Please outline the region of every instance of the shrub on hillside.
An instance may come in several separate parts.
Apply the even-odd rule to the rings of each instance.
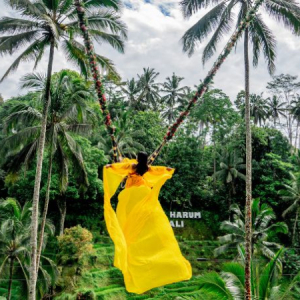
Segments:
[[[74,264],[79,264],[81,265],[91,260],[95,253],[92,242],[93,237],[91,232],[84,228],[79,225],[67,229],[66,228],[63,235],[58,237],[58,244],[59,248],[58,257],[59,264],[63,265]]]

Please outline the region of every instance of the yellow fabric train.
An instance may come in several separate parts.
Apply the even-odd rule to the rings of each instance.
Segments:
[[[166,181],[171,178],[174,170],[169,170],[165,167],[151,166],[148,171],[142,176],[134,174],[132,164],[136,164],[137,160],[131,160],[125,159],[120,163],[112,164],[110,168],[104,168],[103,172],[104,194],[104,214],[107,228],[115,246],[115,250],[114,265],[122,271],[127,291],[134,293],[140,294],[153,288],[176,282],[190,279],[192,275],[191,265],[182,255],[168,219],[163,210],[158,200],[158,196],[161,188]],[[119,195],[116,213],[111,205],[110,199],[115,193],[122,180],[129,175],[125,188]]]

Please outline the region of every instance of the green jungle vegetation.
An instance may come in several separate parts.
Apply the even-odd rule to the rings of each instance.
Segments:
[[[247,260],[245,249],[245,225],[246,153],[249,149],[245,139],[250,130],[245,124],[250,100],[252,164],[252,233],[251,286],[253,298],[263,300],[300,299],[300,244],[299,223],[300,201],[300,83],[295,75],[283,74],[275,75],[275,37],[258,13],[245,33],[245,54],[248,50],[248,38],[253,47],[253,66],[257,65],[260,51],[267,62],[269,71],[273,76],[266,86],[265,93],[248,95],[247,87],[232,100],[213,83],[185,120],[174,137],[163,150],[154,164],[176,168],[173,178],[166,183],[160,194],[160,201],[167,215],[171,212],[201,212],[201,219],[184,220],[184,228],[173,228],[183,254],[192,263],[193,275],[191,280],[157,288],[140,295],[126,293],[121,272],[113,267],[113,245],[107,233],[103,216],[103,195],[102,168],[112,160],[111,140],[105,128],[83,44],[78,41],[81,37],[72,1],[24,0],[9,0],[9,4],[20,18],[4,17],[0,19],[0,55],[20,53],[9,69],[3,75],[1,82],[24,61],[33,61],[36,68],[46,50],[50,49],[47,74],[29,73],[20,79],[21,94],[9,99],[0,99],[0,299],[16,300],[29,298],[65,300],[118,299],[245,299],[245,264]],[[185,86],[183,77],[174,73],[165,79],[159,79],[159,71],[147,66],[135,78],[121,79],[111,59],[98,54],[94,58],[105,72],[102,82],[105,87],[108,109],[116,127],[116,139],[123,157],[134,158],[140,150],[151,154],[162,140],[168,128],[182,112],[195,93],[196,87]],[[234,29],[230,13],[236,4],[240,5],[237,26],[245,15],[251,2],[238,1],[218,4],[199,21],[200,26],[190,28],[182,38],[184,52],[193,55],[196,43],[214,32],[203,53],[203,63],[216,52],[216,45],[224,35]],[[105,42],[122,54],[127,36],[127,29],[121,18],[119,1],[83,1],[93,42]],[[270,16],[280,21],[296,35],[300,30],[300,14],[298,5],[292,1],[270,0],[265,6]],[[66,69],[53,74],[52,67],[57,49],[64,53],[66,59],[77,66],[81,73]],[[185,17],[189,17],[209,3],[185,0],[181,4]],[[36,275],[36,297],[32,295],[32,280]],[[31,259],[31,251],[37,246],[37,259]],[[245,55],[246,76],[250,62]],[[113,197],[113,207],[117,205],[117,197]]]
[[[113,267],[113,245],[106,231],[103,215],[102,167],[111,160],[111,142],[106,133],[99,108],[94,96],[91,83],[74,71],[64,70],[52,76],[52,100],[49,111],[42,182],[46,183],[50,165],[52,159],[52,178],[49,190],[49,210],[45,226],[45,232],[37,288],[40,299],[216,299],[243,299],[243,267],[245,172],[245,129],[243,121],[243,90],[232,102],[225,93],[212,86],[180,129],[178,135],[165,149],[157,161],[158,165],[173,166],[176,170],[174,176],[162,189],[160,201],[168,217],[170,212],[201,211],[201,219],[175,219],[184,222],[184,228],[174,228],[183,254],[192,263],[193,277],[190,281],[178,283],[152,290],[142,295],[128,294],[125,289],[121,272]],[[300,156],[296,146],[299,142],[298,134],[294,135],[292,145],[284,134],[286,118],[291,118],[297,123],[297,109],[288,110],[282,100],[278,117],[272,115],[274,97],[266,98],[262,95],[251,95],[253,129],[253,201],[252,206],[253,236],[253,281],[256,285],[255,291],[260,294],[260,285],[266,285],[263,299],[281,299],[288,291],[289,299],[299,299],[300,241],[298,216],[300,204]],[[23,85],[33,82],[33,87],[24,95],[8,99],[0,105],[1,123],[1,194],[0,227],[2,265],[1,270],[0,295],[7,298],[9,285],[12,291],[10,299],[20,299],[28,290],[31,206],[36,166],[35,147],[39,137],[42,91],[35,87],[36,82],[46,80],[36,74],[31,74],[22,79]],[[106,79],[109,108],[116,122],[118,143],[124,157],[134,157],[139,150],[151,153],[164,135],[169,123],[174,120],[193,91],[182,85],[183,79],[174,74],[162,83],[156,81],[157,71],[145,68],[140,78],[150,77],[151,97],[157,97],[153,104],[140,96],[145,90],[140,79],[116,83]],[[43,184],[41,191],[41,211],[47,194],[47,185]],[[291,84],[295,84],[296,78],[289,75],[279,75],[276,80],[290,78]],[[293,100],[294,107],[299,106],[299,100]],[[68,172],[60,170],[66,164]],[[135,94],[131,95],[133,85],[136,89]],[[42,224],[42,212],[39,219]]]

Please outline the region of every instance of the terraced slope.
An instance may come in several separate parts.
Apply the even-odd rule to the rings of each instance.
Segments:
[[[109,239],[105,237],[100,237],[94,247],[97,253],[95,262],[93,266],[82,269],[79,275],[74,274],[70,269],[69,271],[64,270],[64,281],[70,280],[70,285],[54,299],[61,300],[82,299],[86,300],[90,299],[105,300],[121,300],[164,299],[202,299],[199,290],[199,285],[196,278],[205,270],[215,270],[219,268],[219,264],[214,261],[202,262],[197,261],[198,257],[212,258],[212,251],[216,246],[215,242],[207,241],[181,241],[180,246],[184,255],[192,264],[194,277],[190,280],[185,282],[181,282],[154,289],[144,294],[140,295],[133,294],[126,292],[124,285],[122,273],[117,269],[112,267],[113,259],[113,245]]]

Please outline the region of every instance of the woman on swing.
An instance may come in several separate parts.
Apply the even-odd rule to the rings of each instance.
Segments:
[[[168,219],[163,210],[158,199],[159,193],[161,188],[166,181],[172,177],[174,169],[166,167],[147,165],[148,157],[146,153],[142,152],[138,154],[137,160],[124,159],[121,163],[117,163],[106,166],[103,171],[104,195],[104,215],[108,231],[115,245],[115,250],[114,265],[122,271],[127,291],[134,293],[140,294],[153,288],[176,282],[190,279],[192,275],[190,264],[182,255]],[[116,213],[112,208],[110,200],[120,184],[127,177],[125,188],[118,196],[118,203]]]

